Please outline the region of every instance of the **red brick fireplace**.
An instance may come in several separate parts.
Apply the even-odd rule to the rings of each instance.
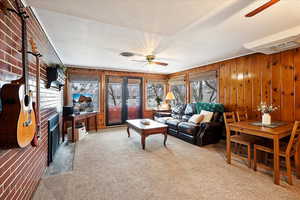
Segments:
[[[26,10],[30,17],[28,21],[28,38],[33,38],[36,42],[39,50],[44,56],[41,60],[41,139],[37,148],[30,145],[23,149],[18,149],[0,150],[0,199],[30,199],[37,186],[40,179],[47,165],[47,160],[48,138],[47,131],[48,127],[47,122],[48,118],[53,114],[61,107],[63,91],[53,88],[47,89],[45,88],[46,80],[46,63],[61,63],[61,62],[53,47],[47,38],[43,30],[30,9]],[[1,13],[0,18],[0,87],[4,84],[21,76],[22,72],[22,68],[21,53],[18,52],[21,48],[21,26],[19,17],[13,14],[6,16]],[[30,68],[30,89],[35,91],[35,70],[36,72],[35,59],[33,56],[29,56]],[[9,0],[12,7],[13,7],[13,1]]]

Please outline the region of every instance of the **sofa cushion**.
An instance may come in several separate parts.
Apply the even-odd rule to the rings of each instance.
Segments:
[[[168,119],[168,121],[167,119],[165,123],[171,128],[175,128],[176,130],[178,125],[181,121],[177,119]]]
[[[189,115],[183,115],[181,119],[182,121],[186,122],[193,116]]]
[[[203,121],[204,117],[204,116],[205,115],[195,114],[188,120],[188,122],[198,124],[202,121]]]
[[[176,114],[171,114],[171,117],[175,119],[179,119],[178,120],[182,119],[182,115]]]
[[[184,112],[185,108],[185,104],[179,104],[175,106],[172,106],[172,114],[182,115]]]
[[[213,112],[207,111],[205,110],[203,110],[200,112],[201,113],[199,114],[204,116],[204,120],[203,118],[202,122],[210,122],[214,114]]]
[[[200,127],[199,125],[193,123],[187,122],[182,122],[178,124],[178,128],[180,132],[183,132],[187,134],[194,135],[197,133]]]
[[[195,114],[195,108],[194,104],[187,104],[185,108],[184,115],[188,115],[193,116],[191,115]]]

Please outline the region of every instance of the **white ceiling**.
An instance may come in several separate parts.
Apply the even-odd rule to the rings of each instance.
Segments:
[[[27,5],[32,6],[50,38],[64,64],[97,68],[157,73],[171,73],[214,62],[251,53],[252,52],[243,48],[244,44],[290,28],[300,24],[300,0],[283,0],[253,18],[244,18],[246,13],[263,4],[266,0],[154,0],[58,0],[45,1],[37,0],[26,0]],[[141,61],[142,57],[126,58],[119,55],[122,50],[144,54],[154,53],[161,61],[170,63],[167,67],[151,66],[129,60],[133,59]]]

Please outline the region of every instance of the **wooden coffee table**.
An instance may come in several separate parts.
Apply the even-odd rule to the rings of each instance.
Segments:
[[[163,134],[164,136],[164,146],[166,146],[167,136],[167,130],[168,126],[164,124],[160,123],[150,119],[146,119],[151,123],[149,125],[145,125],[141,123],[141,120],[143,119],[137,119],[133,120],[127,120],[127,129],[128,137],[130,137],[130,133],[129,130],[130,128],[134,130],[140,134],[141,136],[141,140],[142,148],[145,149],[145,139],[150,135],[159,134]]]

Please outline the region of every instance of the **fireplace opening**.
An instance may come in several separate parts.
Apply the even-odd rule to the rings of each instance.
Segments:
[[[48,119],[48,165],[53,161],[55,154],[60,144],[60,133],[59,118],[59,114],[57,113]]]

